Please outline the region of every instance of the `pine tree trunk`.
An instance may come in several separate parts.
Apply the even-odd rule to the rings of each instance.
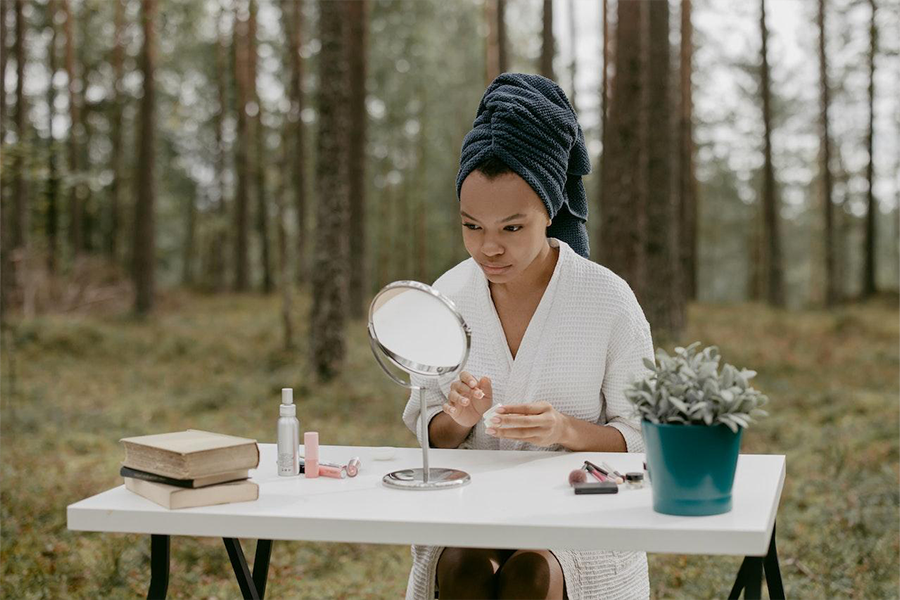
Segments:
[[[484,11],[487,33],[485,41],[485,86],[489,85],[501,72],[500,67],[500,53],[498,23],[498,11],[497,0],[486,0],[484,3]]]
[[[827,71],[825,0],[819,0],[818,5],[820,91],[821,158],[820,171],[822,183],[824,222],[825,302],[826,307],[833,307],[837,301],[837,291],[835,273],[833,208],[832,193],[833,188],[832,175],[830,164],[830,140],[828,116],[829,106],[829,87]]]
[[[218,109],[215,116],[216,166],[216,178],[218,194],[215,223],[211,245],[212,251],[209,263],[210,279],[213,290],[222,291],[226,286],[226,268],[227,242],[230,229],[227,224],[228,208],[226,198],[226,165],[227,155],[224,136],[225,117],[228,109],[227,87],[227,78],[229,73],[227,40],[222,29],[222,22],[226,17],[226,10],[224,4],[220,4],[220,11],[216,18],[215,64],[219,75],[216,79],[218,103]]]
[[[870,27],[870,44],[868,61],[869,73],[868,100],[869,115],[867,137],[868,162],[866,168],[867,190],[866,202],[867,206],[865,222],[865,231],[863,243],[864,266],[863,275],[862,295],[865,299],[875,294],[877,289],[876,282],[876,264],[875,260],[876,236],[875,218],[877,210],[877,204],[874,197],[874,160],[873,155],[874,121],[875,77],[875,64],[877,49],[876,5],[874,0],[868,0],[871,8]]]
[[[82,155],[80,165],[83,175],[89,175],[92,170],[90,151],[93,134],[91,123],[91,114],[97,107],[87,102],[86,94],[87,84],[91,79],[90,74],[89,50],[90,43],[84,40],[78,45],[76,59],[81,66],[82,88],[80,92],[80,123]],[[88,253],[96,250],[95,232],[97,228],[98,214],[97,200],[89,184],[85,181],[79,187],[79,205],[81,209],[81,220],[82,228],[81,237],[83,245],[81,249]],[[91,20],[97,15],[88,9],[82,12],[82,31],[91,31]]]
[[[276,193],[277,213],[277,225],[280,287],[282,302],[282,309],[281,313],[284,338],[284,349],[290,351],[295,347],[294,340],[293,308],[292,295],[293,280],[288,249],[289,240],[286,224],[285,204],[290,188],[289,166],[290,140],[289,130],[286,126],[282,132],[281,147],[282,151],[279,169],[281,175],[280,180],[280,187]]]
[[[243,3],[235,4],[235,17],[233,29],[233,45],[236,94],[237,132],[235,143],[235,170],[237,178],[235,205],[235,225],[234,266],[235,270],[234,287],[236,291],[246,291],[249,285],[248,276],[248,193],[249,183],[248,148],[251,141],[249,133],[249,118],[247,112],[247,96],[248,92],[247,71],[247,37],[248,21],[242,17],[240,8]]]
[[[570,103],[574,111],[578,113],[576,100],[577,92],[577,84],[576,80],[577,70],[577,52],[578,44],[575,9],[575,0],[569,0],[568,5],[568,24],[570,41],[569,42],[571,50],[571,58],[569,66],[569,72],[571,87],[569,98]]]
[[[608,104],[609,89],[608,85],[609,51],[608,0],[602,0],[601,12],[602,46],[600,100],[601,152],[598,158],[598,175],[599,183],[596,188],[598,213],[596,219],[594,248],[595,260],[602,260],[602,216],[600,212],[604,204],[605,192],[604,186],[608,143]]]
[[[698,223],[697,192],[694,158],[695,146],[693,138],[693,107],[691,78],[693,70],[693,50],[692,5],[691,0],[682,0],[681,6],[680,79],[680,92],[681,96],[679,128],[680,142],[680,162],[679,175],[681,255],[682,274],[687,301],[697,298],[697,229]]]
[[[48,24],[50,28],[50,39],[48,49],[48,59],[50,75],[48,79],[47,96],[48,124],[48,169],[47,206],[45,232],[47,239],[47,268],[50,273],[55,273],[57,266],[58,238],[58,211],[60,178],[59,178],[53,121],[56,114],[55,106],[56,92],[53,79],[58,67],[57,60],[57,30],[54,19],[57,12],[56,0],[48,0]]]
[[[75,71],[74,36],[74,17],[72,13],[69,0],[62,0],[62,7],[65,14],[64,32],[65,36],[65,66],[67,74],[70,118],[71,126],[69,132],[69,153],[68,170],[70,176],[77,176],[81,175],[80,166],[80,137],[78,124],[82,123],[80,115],[81,104],[78,92],[79,86]],[[69,190],[69,212],[68,235],[70,244],[75,255],[83,251],[82,225],[82,208],[80,199],[81,189],[81,184],[72,184]]]
[[[341,374],[346,353],[345,332],[348,286],[348,241],[346,233],[349,218],[347,141],[349,134],[348,111],[349,87],[345,47],[346,35],[344,29],[348,7],[344,1],[319,0],[319,22],[321,46],[319,57],[319,87],[316,177],[317,201],[317,219],[313,277],[313,302],[310,322],[310,340],[311,362],[320,380],[328,381]]]
[[[496,23],[497,37],[498,59],[498,67],[499,73],[507,72],[509,68],[509,63],[507,47],[507,39],[505,23],[505,10],[506,0],[496,0]]]
[[[157,4],[155,0],[142,0],[142,12],[141,16],[144,38],[139,63],[143,76],[143,94],[140,101],[139,134],[139,154],[136,168],[137,196],[134,223],[134,274],[136,298],[135,309],[139,316],[150,312],[154,306],[155,258],[155,229],[154,222],[155,184],[155,88],[154,73],[156,57],[156,47],[155,24]]]
[[[365,298],[367,292],[366,267],[369,263],[367,259],[367,214],[365,177],[366,167],[367,112],[365,104],[367,69],[367,28],[368,4],[366,0],[355,0],[347,4],[348,14],[347,40],[348,44],[350,135],[348,141],[350,222],[349,227],[350,275],[349,284],[349,313],[351,317],[360,318],[366,314]]]
[[[677,338],[684,324],[684,310],[683,287],[680,276],[679,229],[678,213],[671,189],[671,162],[673,157],[670,121],[671,113],[670,82],[669,6],[667,2],[651,2],[644,5],[647,13],[645,76],[645,111],[646,141],[643,147],[647,155],[647,197],[646,201],[647,221],[645,245],[647,277],[654,283],[645,287],[642,304],[652,330],[672,339]]]
[[[777,307],[784,306],[784,297],[778,202],[776,195],[776,186],[772,156],[771,133],[772,124],[769,68],[767,55],[768,31],[765,19],[765,0],[760,1],[761,62],[761,87],[763,110],[764,134],[764,183],[762,203],[763,215],[763,241],[765,245],[765,277],[766,299],[769,304]]]
[[[7,25],[7,2],[0,2],[0,143],[5,142],[6,124],[6,87],[5,83],[6,77],[6,70],[8,54],[7,47],[8,40]]]
[[[539,73],[545,77],[555,80],[553,68],[553,60],[555,52],[553,30],[553,19],[552,0],[543,0],[542,41],[539,70]]]
[[[28,242],[28,192],[27,170],[25,165],[26,149],[28,138],[28,106],[24,90],[24,77],[27,60],[26,51],[26,25],[23,12],[25,0],[14,0],[15,29],[14,52],[16,63],[16,105],[15,120],[17,152],[14,156],[13,181],[14,200],[13,205],[12,238],[14,252],[19,249],[24,249]]]
[[[644,234],[646,218],[645,199],[641,194],[640,139],[642,73],[641,54],[641,22],[642,2],[619,2],[615,57],[615,77],[611,80],[610,99],[602,179],[603,192],[601,210],[601,256],[603,264],[625,279],[640,299],[643,293],[644,281]]]
[[[106,234],[106,241],[105,248],[110,259],[117,260],[119,248],[122,195],[124,188],[124,153],[122,120],[124,99],[122,93],[123,64],[124,60],[124,7],[123,0],[112,0],[115,4],[115,37],[111,61],[113,70],[114,97],[110,122],[110,139],[112,147],[111,158],[111,167],[113,178],[110,188],[110,203]]]
[[[252,132],[255,143],[251,168],[255,178],[255,188],[257,204],[256,217],[256,229],[259,236],[263,292],[269,294],[274,287],[271,267],[266,178],[266,171],[264,163],[267,153],[265,143],[265,130],[262,117],[262,104],[258,91],[257,0],[250,0],[248,30],[248,74],[250,98],[257,108],[256,114],[252,121]]]
[[[197,211],[193,192],[186,197],[185,235],[182,258],[182,284],[189,287],[195,285],[195,263],[196,229]]]
[[[291,108],[288,118],[293,134],[293,160],[290,168],[293,175],[292,185],[294,190],[297,237],[296,248],[295,278],[298,283],[303,283],[308,279],[307,270],[306,236],[307,226],[306,176],[305,143],[304,128],[301,116],[303,105],[303,89],[302,85],[303,67],[300,54],[302,15],[302,4],[298,2],[288,2],[283,4],[283,10],[289,12],[284,20],[289,46],[290,84],[290,93]]]

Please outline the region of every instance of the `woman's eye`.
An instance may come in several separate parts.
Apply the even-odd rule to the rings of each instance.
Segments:
[[[463,226],[471,230],[475,230],[479,229],[479,227],[473,224],[469,223],[464,223]]]
[[[523,226],[516,225],[506,226],[505,230],[511,232],[516,232],[522,229]],[[463,226],[471,230],[475,231],[481,229],[478,226],[470,223],[464,223]]]
[[[513,226],[509,226],[505,229],[512,231],[510,232],[515,232],[521,229],[522,227],[523,226],[514,225]],[[511,229],[514,228],[516,229]]]

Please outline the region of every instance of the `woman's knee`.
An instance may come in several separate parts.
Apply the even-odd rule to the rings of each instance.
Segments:
[[[437,566],[438,584],[440,591],[441,597],[460,598],[464,597],[475,598],[479,597],[484,598],[492,596],[494,592],[494,576],[500,567],[499,553],[495,550],[485,549],[455,548],[445,548],[442,553]]]
[[[498,589],[500,598],[564,598],[564,579],[561,567],[553,554],[546,550],[520,550],[513,554],[505,563],[499,573]]]

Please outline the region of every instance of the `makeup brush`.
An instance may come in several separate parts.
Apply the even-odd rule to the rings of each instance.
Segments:
[[[586,471],[582,468],[583,469],[579,469],[571,471],[568,477],[568,479],[570,486],[574,486],[577,483],[586,483],[587,479]]]

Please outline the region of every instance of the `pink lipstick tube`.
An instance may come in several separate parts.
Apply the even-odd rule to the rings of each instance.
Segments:
[[[330,466],[320,464],[318,468],[318,472],[320,476],[335,478],[341,479],[346,478],[347,474],[344,468],[340,467]]]
[[[319,460],[319,441],[317,432],[304,432],[305,473],[306,478],[314,478],[318,477],[320,472]]]

